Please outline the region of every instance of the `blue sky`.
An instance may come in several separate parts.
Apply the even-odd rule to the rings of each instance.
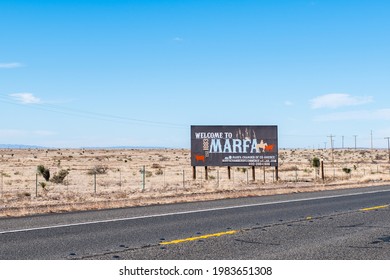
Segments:
[[[335,135],[335,147],[341,147],[344,136],[344,147],[353,147],[356,134],[358,146],[369,147],[373,131],[374,147],[388,147],[384,137],[390,136],[390,1],[315,1],[279,1],[275,0],[239,1],[145,1],[44,1],[0,0],[0,143],[13,144],[29,144],[56,147],[107,146],[123,145],[180,147],[188,148],[190,144],[190,125],[279,125],[279,147],[315,148],[329,146],[329,135]]]

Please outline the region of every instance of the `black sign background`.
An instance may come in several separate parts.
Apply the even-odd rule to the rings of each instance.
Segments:
[[[277,126],[191,126],[191,166],[278,166],[278,135]]]

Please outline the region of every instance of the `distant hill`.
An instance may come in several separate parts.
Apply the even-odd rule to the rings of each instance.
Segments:
[[[14,144],[0,144],[0,149],[42,149],[46,148],[46,147],[31,145]]]
[[[156,147],[150,146],[151,147],[143,146],[112,146],[110,147],[84,147],[74,148],[77,149],[94,149],[98,150],[101,149],[166,149],[166,147],[162,147],[154,146]],[[32,145],[14,144],[0,144],[0,149],[53,149],[53,147],[49,147]]]

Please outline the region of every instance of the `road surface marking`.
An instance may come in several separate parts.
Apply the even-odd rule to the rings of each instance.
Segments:
[[[233,235],[237,233],[239,231],[234,230],[232,231],[222,232],[218,233],[205,235],[201,236],[183,239],[176,240],[165,242],[161,242],[160,245],[169,245],[182,243],[191,242],[199,240],[212,238],[215,237],[219,237],[227,235]]]
[[[371,211],[375,210],[384,209],[389,207],[389,205],[383,205],[379,206],[375,206],[373,207],[360,209],[360,211]]]
[[[58,225],[46,226],[31,228],[18,229],[12,230],[0,231],[0,234],[7,234],[27,232],[42,230],[71,227],[89,225],[104,223],[120,222],[134,220],[153,218],[191,214],[208,212],[237,209],[243,208],[263,206],[274,205],[289,203],[328,199],[355,196],[367,194],[373,194],[378,193],[389,192],[389,190],[383,190],[379,191],[361,192],[349,194],[327,196],[323,196],[308,198],[285,200],[273,202],[266,202],[254,204],[240,205],[202,209],[187,211],[158,214],[123,218],[104,220],[92,221],[88,222],[74,223]]]

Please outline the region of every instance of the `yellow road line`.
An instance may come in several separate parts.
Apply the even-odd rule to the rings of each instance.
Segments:
[[[381,209],[388,208],[390,205],[382,205],[380,206],[375,206],[373,207],[360,209],[360,211],[371,211]]]
[[[218,237],[226,235],[232,235],[237,233],[238,231],[233,230],[233,231],[222,232],[213,234],[206,235],[195,237],[183,239],[170,241],[168,242],[161,242],[160,245],[167,245],[183,243],[187,242],[191,242],[203,239],[213,238],[214,237]]]

